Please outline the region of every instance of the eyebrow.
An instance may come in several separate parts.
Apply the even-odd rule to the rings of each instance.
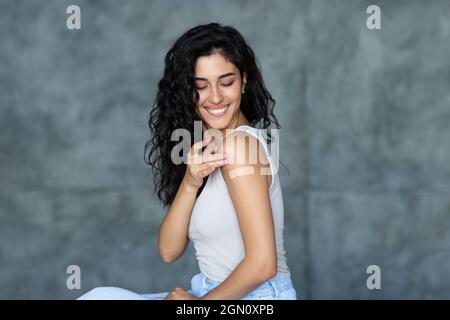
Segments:
[[[235,73],[231,72],[229,73],[227,73],[222,75],[217,78],[220,79],[234,75],[236,75]],[[208,79],[200,77],[194,77],[195,81],[208,81]]]

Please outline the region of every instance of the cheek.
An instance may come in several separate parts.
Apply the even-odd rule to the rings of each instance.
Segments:
[[[230,101],[231,100],[238,100],[240,97],[240,90],[239,86],[235,86],[234,84],[232,88],[227,88],[224,92],[224,93]]]
[[[197,99],[197,105],[201,105],[202,101],[204,100],[204,98],[201,92],[196,92],[198,93],[194,94],[194,99]],[[197,98],[198,96],[198,100]]]
[[[240,102],[242,97],[241,94],[241,89],[238,85],[237,87],[233,88],[233,90],[230,90],[229,97],[229,99],[233,101],[236,105],[238,107],[240,106]]]
[[[198,94],[199,97],[197,105],[198,104],[199,106],[203,106],[207,102],[209,94],[208,94],[207,90],[203,90],[205,91],[199,91]]]
[[[203,106],[206,102],[207,98],[208,97],[204,94],[199,93],[199,99],[198,99],[196,108],[197,114],[198,114],[203,118],[202,114],[207,114],[206,110],[203,107]]]
[[[241,99],[240,91],[235,91],[235,90],[231,92],[227,95],[227,100],[233,103],[235,108],[239,108],[240,107],[240,103]]]

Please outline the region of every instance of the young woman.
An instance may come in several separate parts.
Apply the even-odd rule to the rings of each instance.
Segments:
[[[284,209],[281,189],[275,161],[269,152],[268,143],[259,129],[280,128],[272,111],[275,103],[267,90],[257,65],[254,53],[237,30],[231,27],[212,23],[190,29],[180,37],[166,55],[164,76],[159,83],[159,89],[149,122],[152,137],[145,147],[149,151],[147,163],[153,167],[156,190],[159,198],[168,209],[160,227],[158,242],[158,252],[167,264],[178,259],[192,240],[201,273],[191,278],[191,289],[176,288],[169,292],[149,294],[137,294],[124,289],[109,287],[97,288],[85,294],[81,299],[296,299],[296,292],[293,287],[283,244]],[[206,139],[195,143],[189,142],[190,150],[181,164],[174,160],[176,141],[172,141],[172,133],[178,129],[184,129],[194,137],[194,122],[200,120]]]

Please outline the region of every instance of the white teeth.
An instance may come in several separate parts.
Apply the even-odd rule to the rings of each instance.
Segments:
[[[206,109],[210,114],[215,115],[220,115],[224,113],[228,108],[228,106],[226,106],[226,107],[218,109],[212,109],[206,108]]]

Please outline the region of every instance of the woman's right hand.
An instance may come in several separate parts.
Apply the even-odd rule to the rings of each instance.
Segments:
[[[197,189],[201,187],[203,183],[203,179],[210,174],[217,168],[227,164],[228,162],[226,153],[216,153],[217,149],[217,146],[212,146],[211,142],[211,138],[207,138],[194,144],[193,144],[187,159],[187,165],[185,177],[184,177],[187,184],[191,187]],[[208,146],[203,152],[202,150],[204,146]]]

